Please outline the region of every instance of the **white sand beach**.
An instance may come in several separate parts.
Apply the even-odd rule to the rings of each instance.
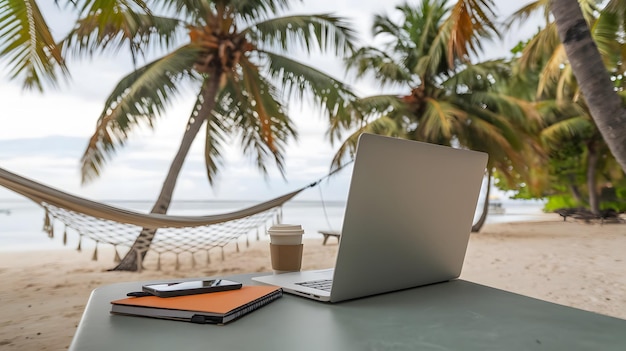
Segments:
[[[626,224],[588,224],[580,222],[564,222],[555,215],[549,215],[544,221],[491,224],[486,225],[480,233],[471,236],[463,272],[461,278],[483,284],[549,301],[620,318],[626,319],[626,258],[623,253],[626,246]],[[235,245],[226,247],[226,259],[222,262],[217,251],[209,266],[200,263],[192,269],[189,260],[182,262],[181,270],[175,271],[173,259],[163,263],[161,272],[155,270],[154,257],[148,257],[147,269],[141,273],[113,272],[105,271],[113,266],[113,250],[99,250],[99,261],[92,261],[92,252],[78,252],[74,250],[59,250],[0,253],[0,278],[3,283],[0,289],[0,350],[64,350],[69,346],[91,291],[100,286],[117,282],[188,277],[222,276],[241,273],[270,271],[268,242],[260,241],[235,253]],[[334,264],[337,247],[335,240],[330,239],[328,245],[323,246],[320,239],[305,242],[304,269],[330,267]]]

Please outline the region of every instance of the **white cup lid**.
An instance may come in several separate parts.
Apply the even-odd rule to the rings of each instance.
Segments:
[[[268,229],[268,233],[271,235],[300,235],[304,233],[304,230],[303,230],[301,225],[287,224],[276,224],[274,225]]]

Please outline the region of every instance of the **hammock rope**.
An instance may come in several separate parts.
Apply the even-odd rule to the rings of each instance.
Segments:
[[[119,246],[130,248],[143,228],[156,229],[157,233],[150,246],[150,250],[158,255],[157,269],[160,269],[162,255],[167,253],[176,255],[176,266],[179,266],[179,256],[184,253],[191,253],[191,261],[195,264],[195,255],[199,253],[207,254],[206,263],[210,263],[209,251],[219,247],[224,261],[224,247],[234,241],[239,252],[239,238],[246,236],[246,247],[249,243],[248,235],[256,233],[256,239],[259,240],[259,229],[266,229],[268,224],[282,223],[282,205],[304,190],[317,185],[325,178],[329,177],[333,172],[310,184],[287,194],[247,208],[223,214],[204,216],[183,216],[141,213],[111,206],[72,195],[20,176],[0,168],[0,185],[30,199],[45,209],[44,230],[50,237],[54,237],[55,221],[61,222],[64,226],[63,231],[64,243],[67,239],[67,228],[73,229],[79,236],[78,248],[80,252],[83,238],[87,238],[96,243],[93,258],[97,258],[98,246],[102,244],[112,245],[115,250],[115,260],[119,262],[120,255],[118,251]]]

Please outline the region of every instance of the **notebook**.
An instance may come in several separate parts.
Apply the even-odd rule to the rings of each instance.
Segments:
[[[252,279],[258,282],[279,286],[286,292],[322,301],[336,302],[451,280],[460,275],[488,157],[486,153],[363,133],[359,138],[350,184],[337,256],[334,269],[307,271],[261,276]],[[318,285],[329,282],[330,289]]]
[[[281,297],[283,292],[279,287],[269,286],[245,286],[240,289],[209,293],[171,297],[165,298],[155,296],[133,297],[112,301],[111,313],[116,314],[175,320],[206,324],[225,324],[245,315]]]

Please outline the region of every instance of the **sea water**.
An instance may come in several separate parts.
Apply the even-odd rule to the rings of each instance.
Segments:
[[[63,245],[63,226],[55,220],[55,236],[51,239],[43,230],[45,210],[29,200],[0,200],[0,251],[48,250],[78,246],[78,235],[70,229],[67,238],[67,244]],[[305,201],[291,200],[283,205],[282,212],[282,223],[302,224],[305,232],[304,238],[322,238],[319,230],[341,230],[345,208],[345,201]],[[179,215],[209,215],[229,212],[242,209],[260,203],[258,201],[231,200],[233,201],[177,201],[173,202],[168,213]],[[505,210],[504,214],[490,214],[487,219],[487,223],[526,221],[537,219],[542,215],[541,204],[536,203],[512,202],[504,205]],[[152,201],[102,201],[110,205],[140,212],[147,213],[152,205]],[[94,243],[88,239],[80,243],[83,248],[93,247]],[[268,240],[263,235],[261,240]],[[251,239],[257,235],[250,234]],[[480,215],[477,210],[476,218]]]
[[[63,235],[64,227],[59,221],[55,220],[55,235],[51,239],[43,230],[45,211],[42,207],[29,200],[0,200],[0,251],[15,251],[60,249],[68,247],[76,247],[78,243],[78,234],[71,229],[68,230],[67,245],[63,245]],[[282,223],[290,223],[301,224],[305,230],[305,238],[322,238],[318,230],[340,230],[342,225],[345,203],[340,201],[297,201],[291,200],[282,206]],[[168,214],[177,215],[200,216],[225,213],[243,209],[257,204],[262,201],[231,200],[233,201],[174,201],[170,207]],[[143,213],[148,213],[153,203],[149,201],[101,201],[109,205]],[[84,249],[95,246],[89,239],[80,243]],[[256,239],[256,233],[250,233],[250,239]],[[260,239],[267,240],[262,234]]]

